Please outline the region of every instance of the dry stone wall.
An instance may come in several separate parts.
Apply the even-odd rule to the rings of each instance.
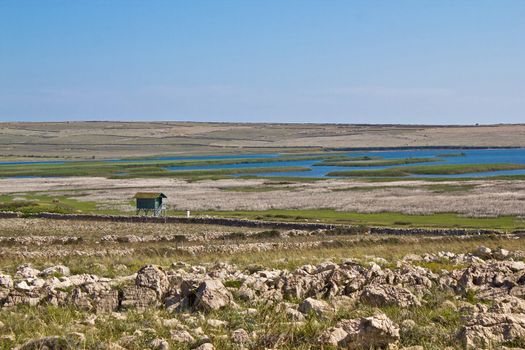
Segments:
[[[214,217],[189,217],[191,218],[173,216],[163,217],[141,216],[105,215],[83,214],[68,214],[46,213],[27,214],[15,212],[0,212],[0,218],[19,218],[23,217],[59,220],[100,221],[144,223],[172,223],[214,225],[237,227],[264,228],[294,230],[335,230],[337,229],[350,231],[355,230],[361,233],[388,235],[434,235],[438,236],[447,235],[455,236],[472,235],[501,234],[505,232],[497,230],[469,229],[453,228],[449,229],[409,228],[369,227],[362,227],[354,225],[346,225],[319,223],[312,223],[269,221]]]

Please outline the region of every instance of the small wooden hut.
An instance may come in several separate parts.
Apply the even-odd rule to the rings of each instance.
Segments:
[[[145,215],[151,214],[154,216],[161,216],[165,213],[166,207],[164,201],[162,200],[168,197],[162,193],[152,192],[138,192],[134,197],[136,200],[136,212],[138,216],[141,212]]]

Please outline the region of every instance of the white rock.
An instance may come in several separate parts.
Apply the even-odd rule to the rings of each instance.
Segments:
[[[67,267],[63,265],[56,265],[47,268],[40,272],[40,276],[58,275],[65,276],[69,276],[70,274],[70,269]]]
[[[10,275],[2,274],[0,274],[0,287],[8,288],[12,288],[14,284],[13,285],[13,280]]]
[[[22,265],[18,267],[16,273],[14,274],[18,277],[23,278],[34,278],[38,276],[40,272],[40,270],[34,269],[31,265],[27,264],[26,265]]]
[[[171,338],[174,342],[181,343],[190,343],[194,342],[194,339],[189,332],[182,330],[173,330],[170,332]]]

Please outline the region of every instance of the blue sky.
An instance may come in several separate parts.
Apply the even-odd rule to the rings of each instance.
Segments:
[[[519,0],[362,0],[152,0],[148,1],[90,0],[0,0],[0,121],[89,120],[186,120],[205,121],[470,124],[479,123],[525,122],[525,1]]]

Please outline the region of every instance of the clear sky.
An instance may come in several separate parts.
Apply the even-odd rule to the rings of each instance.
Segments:
[[[163,120],[373,123],[414,123],[455,124],[525,122],[525,1],[521,0],[215,0],[124,0],[0,0],[0,121],[88,120]]]

